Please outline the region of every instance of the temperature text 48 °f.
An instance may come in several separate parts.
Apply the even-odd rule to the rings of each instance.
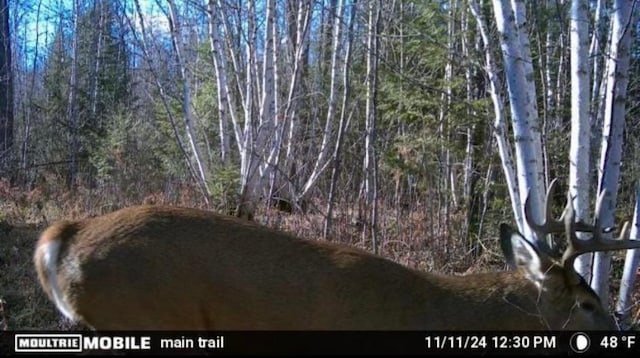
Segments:
[[[635,346],[637,341],[635,335],[624,335],[620,336],[612,335],[605,335],[600,342],[600,347],[606,349],[612,349],[623,348],[630,349]]]

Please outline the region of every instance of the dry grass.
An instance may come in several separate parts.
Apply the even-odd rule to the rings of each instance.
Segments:
[[[4,301],[3,308],[5,324],[8,329],[60,329],[59,316],[38,285],[31,258],[35,241],[41,228],[35,225],[13,226],[3,222],[0,231],[0,299]]]

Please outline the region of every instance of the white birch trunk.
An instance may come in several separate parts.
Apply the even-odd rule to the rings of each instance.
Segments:
[[[590,207],[589,197],[590,169],[590,144],[589,97],[590,81],[588,49],[589,43],[588,29],[589,25],[588,10],[588,0],[571,0],[570,29],[571,61],[571,135],[569,159],[569,191],[573,199],[573,205],[576,211],[577,219],[589,223]],[[591,255],[580,255],[575,262],[576,270],[588,280],[590,274]],[[580,239],[586,239],[586,233],[576,233]]]
[[[95,120],[97,115],[97,104],[99,95],[98,74],[100,73],[103,48],[102,44],[103,42],[105,22],[105,4],[100,2],[98,3],[94,3],[94,8],[98,7],[97,13],[98,11],[97,27],[95,35],[94,61],[91,73],[91,118]],[[100,128],[103,123],[97,123]]]
[[[257,131],[256,145],[257,149],[262,151],[266,149],[266,145],[267,137],[272,133],[274,125],[275,109],[274,103],[275,99],[274,90],[274,73],[273,44],[274,38],[272,28],[274,25],[275,0],[268,0],[267,6],[266,19],[263,48],[261,90],[260,96],[261,98],[259,105],[259,121]]]
[[[302,63],[304,51],[308,37],[308,33],[311,15],[311,5],[310,1],[301,2],[297,10],[295,38],[289,40],[292,44],[291,52],[293,55],[293,72],[291,76],[292,81],[289,84],[288,95],[285,104],[284,114],[285,122],[283,125],[286,129],[284,140],[286,151],[285,158],[292,158],[294,133],[296,129],[297,121],[296,116],[298,104],[298,92],[301,67],[305,65]]]
[[[447,144],[452,140],[448,123],[448,118],[451,105],[452,91],[453,63],[454,50],[453,45],[454,39],[455,25],[454,14],[458,6],[457,1],[449,1],[447,32],[447,63],[445,64],[443,81],[445,88],[441,95],[439,116],[438,121],[440,124],[439,129],[440,139],[440,159],[442,167],[442,185],[445,193],[448,189],[452,203],[444,199],[445,213],[449,213],[449,206],[457,207],[459,202],[455,178],[456,172],[452,165],[453,160],[451,151]]]
[[[177,9],[173,0],[168,1],[170,11],[169,16],[171,26],[172,41],[182,81],[182,89],[183,101],[182,105],[184,118],[185,130],[192,152],[192,159],[196,167],[200,184],[206,191],[207,195],[211,195],[208,187],[207,180],[208,171],[206,158],[204,158],[197,142],[197,130],[194,124],[192,111],[190,82],[191,80],[188,67],[185,62],[184,53],[184,37],[182,31],[182,24],[178,14]]]
[[[332,136],[332,128],[335,121],[335,116],[337,104],[337,90],[339,66],[339,58],[342,41],[341,40],[343,24],[342,26],[343,0],[338,0],[333,25],[333,33],[331,65],[330,74],[331,72],[330,82],[331,80],[326,120],[323,132],[321,145],[320,145],[318,157],[315,161],[313,169],[302,189],[301,195],[303,195],[314,186],[320,175],[326,168],[330,162],[327,158],[330,151],[330,140]]]
[[[472,184],[475,152],[474,146],[476,123],[469,125],[466,131],[466,145],[463,169],[463,190],[462,188],[463,201],[467,207],[467,211],[469,212],[472,189]],[[473,47],[469,22],[469,13],[463,10],[462,13],[461,30],[462,34],[462,48],[463,56],[467,57],[471,56],[471,50]],[[466,96],[468,103],[472,103],[475,97],[473,93],[473,75],[477,70],[472,68],[472,66],[465,66],[465,76]],[[472,118],[477,116],[477,111],[470,107],[467,111],[467,115]],[[467,227],[465,231],[469,231]]]
[[[241,163],[240,174],[240,193],[237,216],[252,218],[255,208],[257,192],[256,182],[257,176],[256,176],[259,163],[255,157],[254,138],[255,138],[256,122],[253,117],[254,113],[254,89],[257,73],[255,48],[256,44],[255,4],[255,0],[249,0],[248,3],[246,44],[244,45],[245,57],[244,100],[243,106],[244,112],[243,145],[243,150],[240,154]]]
[[[637,274],[637,270],[640,259],[640,249],[627,250],[625,264],[621,281],[619,293],[615,308],[615,313],[621,325],[621,329],[625,330],[629,329],[632,322],[630,317],[631,311],[634,305],[632,299],[633,292]],[[630,238],[637,240],[640,234],[640,229],[638,225],[640,225],[640,184],[636,182],[636,199],[634,212],[630,234]]]
[[[282,113],[280,102],[280,44],[280,38],[277,25],[274,18],[277,18],[275,1],[269,3],[270,8],[269,13],[273,19],[268,21],[269,27],[265,30],[271,33],[271,52],[273,72],[273,85],[270,91],[273,91],[272,99],[272,116],[273,126],[271,135],[270,145],[265,171],[269,176],[269,183],[268,198],[272,198],[278,177],[281,150],[284,125],[284,119]]]
[[[529,111],[532,121],[528,123],[530,130],[529,132],[532,139],[532,144],[527,150],[533,150],[533,156],[537,159],[539,172],[536,181],[540,189],[544,188],[543,153],[542,149],[541,130],[539,123],[536,90],[534,78],[534,71],[527,26],[526,4],[526,0],[511,0],[511,6],[513,10],[516,29],[517,31],[517,37],[520,44],[522,58],[520,62],[524,69],[525,77],[521,79],[527,92],[526,97],[528,101],[525,110]]]
[[[606,191],[599,219],[602,227],[611,227],[615,225],[614,218],[614,212],[616,205],[617,191],[620,172],[627,91],[630,56],[631,32],[630,24],[635,24],[635,17],[632,8],[635,1],[623,0],[616,0],[613,5],[612,22],[611,54],[608,60],[607,87],[605,98],[605,104],[600,162],[598,166],[599,172],[599,181],[598,192]],[[600,297],[604,307],[609,305],[610,253],[599,252],[595,254],[592,287]],[[610,232],[603,236],[611,236]]]
[[[600,41],[603,31],[607,30],[602,28],[603,21],[606,9],[606,0],[597,0],[594,16],[594,22],[589,53],[589,57],[592,62],[592,76],[593,80],[591,92],[591,115],[594,116],[598,113],[597,109],[601,98],[599,95],[602,75],[602,65],[603,61],[602,57],[603,55],[600,51]],[[595,122],[594,118],[591,122]]]
[[[226,74],[227,68],[226,61],[226,57],[223,53],[222,41],[220,37],[219,24],[219,11],[215,5],[214,0],[209,0],[207,5],[209,21],[209,38],[216,80],[217,96],[217,106],[220,147],[220,159],[223,164],[228,164],[228,155],[230,148],[230,141],[228,131],[229,120],[228,115],[235,116],[235,111],[230,107],[229,98],[229,88]],[[236,119],[233,123],[237,123]]]
[[[552,27],[548,25],[545,37],[545,47],[544,54],[545,64],[543,82],[543,88],[545,96],[544,101],[544,119],[555,112],[555,89],[552,72],[552,63],[554,44],[554,39],[555,35],[552,31]],[[551,7],[556,5],[551,1],[547,1],[545,11],[552,11]]]
[[[529,53],[527,36],[523,28],[518,30],[518,23],[513,19],[523,19],[523,6],[517,0],[515,10],[510,6],[507,0],[493,0],[494,12],[502,50],[509,96],[515,146],[518,190],[522,199],[530,195],[534,219],[538,222],[542,221],[543,174],[541,162],[541,155],[540,128],[538,120],[535,92],[534,74],[531,68],[531,58]],[[525,224],[523,233],[528,237],[534,237],[534,233]],[[523,211],[522,204],[518,210]]]
[[[76,106],[77,89],[78,47],[78,32],[79,0],[73,0],[73,36],[71,53],[71,65],[69,81],[69,90],[67,106],[67,118],[70,130],[69,139],[69,170],[67,186],[70,190],[76,183],[76,179],[78,168],[77,158],[79,149],[79,124]]]
[[[266,185],[266,181],[273,169],[270,164],[272,164],[270,156],[272,147],[272,142],[276,140],[275,135],[276,129],[275,120],[275,99],[276,95],[275,88],[274,61],[273,53],[274,51],[274,36],[273,29],[275,21],[275,0],[268,0],[266,10],[266,22],[264,32],[262,59],[262,69],[260,93],[259,111],[257,128],[255,130],[256,135],[254,147],[256,151],[255,156],[258,172],[256,173],[255,188],[256,192],[264,191]],[[270,203],[270,197],[265,198],[266,203]]]
[[[135,12],[139,22],[137,26],[133,24],[133,21],[127,16],[125,16],[130,28],[134,31],[140,30],[142,36],[134,36],[143,52],[143,58],[147,65],[151,74],[158,92],[159,97],[169,119],[174,135],[174,137],[183,156],[186,165],[192,178],[197,185],[202,195],[203,201],[208,204],[209,202],[209,195],[199,179],[197,171],[191,160],[191,156],[188,152],[187,147],[184,143],[179,132],[169,101],[168,95],[157,71],[153,64],[151,57],[151,49],[149,43],[149,34],[146,29],[144,13],[138,0],[134,0]]]
[[[217,79],[222,85],[217,89],[223,92],[223,100],[227,99],[228,113],[232,122],[232,127],[238,151],[241,157],[247,151],[244,130],[236,113],[242,113],[245,109],[245,104],[241,74],[243,70],[241,66],[237,55],[238,49],[231,47],[229,37],[233,34],[227,15],[224,11],[220,0],[215,0],[215,19],[220,21],[224,31],[227,36],[225,40],[215,41],[213,45],[215,50],[214,57],[217,53],[218,63],[216,70]],[[231,60],[231,68],[230,70],[233,75],[236,91],[232,91],[231,83],[227,78],[228,69],[227,68],[227,57],[224,55],[228,55]],[[232,93],[237,93],[240,99],[234,100]],[[223,43],[227,45],[227,51],[222,47]],[[210,3],[213,8],[213,0],[211,0]]]
[[[356,4],[352,4],[349,17],[347,39],[345,51],[345,57],[342,71],[343,81],[343,85],[342,102],[338,132],[335,147],[333,154],[333,164],[330,182],[330,186],[327,203],[326,218],[323,230],[323,239],[329,239],[329,233],[332,222],[334,199],[337,184],[337,180],[341,167],[341,163],[342,149],[344,134],[347,128],[347,110],[350,98],[351,88],[349,70],[351,63],[352,43],[353,45],[355,19],[357,8]]]
[[[501,87],[496,64],[491,51],[485,51],[485,71],[489,79],[490,93],[494,109],[495,119],[493,123],[493,134],[496,140],[507,187],[510,197],[515,220],[520,231],[524,232],[525,224],[523,218],[523,213],[521,209],[521,199],[517,187],[515,167],[511,154],[511,150],[506,135],[506,122],[504,104],[500,90]],[[476,20],[480,34],[482,38],[485,49],[493,48],[493,44],[490,39],[488,26],[483,14],[476,0],[470,0],[469,4],[471,12]]]
[[[377,156],[375,148],[376,138],[376,124],[377,120],[376,105],[377,84],[378,28],[381,6],[379,0],[369,0],[368,17],[368,26],[367,45],[368,49],[366,57],[367,64],[365,84],[366,92],[366,102],[365,115],[366,119],[365,128],[365,139],[364,148],[365,152],[364,163],[365,180],[364,184],[365,194],[365,201],[370,213],[367,221],[367,225],[369,229],[369,234],[372,240],[373,252],[378,254],[377,229]],[[363,238],[367,234],[367,230],[363,230]]]

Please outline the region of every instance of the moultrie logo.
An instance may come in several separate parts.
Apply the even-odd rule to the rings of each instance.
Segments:
[[[35,333],[31,334],[16,334],[14,350],[17,353],[41,353],[45,352],[56,353],[78,353],[87,350],[147,350],[151,349],[151,338],[147,336],[85,336],[81,334],[60,334]]]
[[[15,352],[34,352],[52,352],[63,353],[82,352],[82,334],[15,334]]]

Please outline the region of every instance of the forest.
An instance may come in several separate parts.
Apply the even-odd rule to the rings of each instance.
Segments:
[[[631,237],[636,239],[640,181],[640,81],[639,7],[636,0],[429,0],[0,0],[0,261],[0,323],[13,329],[61,327],[51,306],[36,286],[30,257],[38,232],[57,220],[91,217],[136,204],[161,204],[202,208],[255,221],[306,239],[338,242],[364,249],[417,269],[453,274],[506,269],[498,241],[499,224],[506,222],[533,236],[525,219],[524,204],[529,198],[535,220],[543,222],[546,190],[555,177],[561,188],[549,196],[554,215],[570,200],[580,221],[593,222],[596,198],[603,193],[598,222],[609,236],[629,220]],[[640,290],[634,287],[638,259],[634,251],[580,255],[575,266],[626,327],[636,327],[640,321]]]

